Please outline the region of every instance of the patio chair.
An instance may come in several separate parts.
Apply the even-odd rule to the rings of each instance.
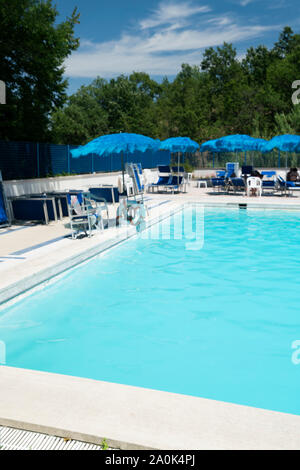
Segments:
[[[103,201],[97,203],[95,196],[94,196],[89,193],[77,193],[79,194],[68,195],[68,203],[70,223],[72,234],[72,239],[76,239],[81,232],[90,238],[93,230],[104,230],[104,224],[102,215],[103,205]]]
[[[261,196],[262,194],[262,181],[260,178],[256,177],[249,177],[247,180],[247,196]]]
[[[144,179],[145,191],[149,192],[149,186],[153,184],[154,184],[157,179],[157,174],[151,170],[149,169],[145,169],[143,173]]]

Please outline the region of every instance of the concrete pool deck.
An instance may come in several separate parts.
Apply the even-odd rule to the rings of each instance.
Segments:
[[[0,425],[71,438],[98,444],[105,438],[110,446],[126,449],[152,448],[161,449],[300,449],[300,416],[291,415],[199,398],[91,380],[0,366]],[[85,260],[114,245],[136,234],[134,226],[128,230],[111,228],[88,239],[73,240],[64,237],[69,233],[61,222],[47,226],[16,227],[0,230],[0,302],[7,300]],[[259,198],[249,198],[239,195],[212,194],[210,190],[191,187],[187,194],[174,195],[170,194],[149,195],[148,204],[150,211],[149,223],[153,223],[163,216],[179,209],[185,203],[194,202],[209,205],[231,205],[247,204],[249,208],[265,207],[300,210],[300,199],[296,197],[286,197],[271,196]]]
[[[7,367],[0,367],[1,398],[0,403],[0,425],[18,428],[88,442],[99,445],[104,437],[110,447],[125,449],[192,449],[196,450],[213,449],[300,449],[300,416],[296,416],[206,399],[80,378]]]

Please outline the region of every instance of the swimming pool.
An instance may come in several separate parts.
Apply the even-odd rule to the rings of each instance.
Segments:
[[[66,274],[55,282],[0,311],[0,340],[6,343],[6,365],[77,376],[197,396],[296,414],[300,414],[300,367],[292,362],[292,343],[300,338],[299,291],[300,257],[299,251],[300,233],[299,229],[300,213],[295,211],[265,210],[245,210],[222,208],[206,208],[203,214],[201,209],[189,208],[184,213],[185,221],[195,227],[197,216],[204,219],[204,243],[202,249],[186,249],[190,234],[179,236],[183,212],[157,226],[155,236],[142,235],[130,240]]]

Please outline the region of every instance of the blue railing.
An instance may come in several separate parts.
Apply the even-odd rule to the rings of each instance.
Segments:
[[[2,174],[4,180],[36,178],[43,177],[67,174],[82,174],[98,172],[112,172],[121,170],[121,160],[119,156],[115,154],[106,157],[102,157],[92,154],[78,158],[73,158],[70,151],[78,146],[25,142],[12,142],[0,141],[0,167]],[[144,153],[140,152],[136,152],[132,155],[124,155],[124,161],[136,163],[141,162],[143,168],[154,168],[160,165],[170,164],[170,153],[167,151],[161,151],[153,152],[149,151]]]

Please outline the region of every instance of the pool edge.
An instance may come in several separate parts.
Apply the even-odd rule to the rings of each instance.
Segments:
[[[1,399],[0,404],[0,425],[8,426],[98,444],[105,438],[109,446],[126,450],[151,449],[180,449],[184,450],[201,449],[222,449],[226,450],[239,449],[300,449],[300,416],[261,409],[190,396],[63,375],[2,366],[0,372]]]

